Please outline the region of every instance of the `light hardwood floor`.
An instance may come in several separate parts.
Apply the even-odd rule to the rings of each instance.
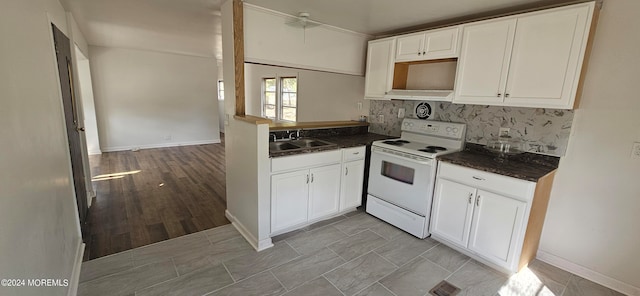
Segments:
[[[218,144],[187,146],[129,151],[113,152],[90,156],[90,163],[94,187],[97,194],[89,211],[86,225],[82,227],[86,247],[84,261],[92,259],[223,225],[229,223],[224,214],[226,207],[225,172],[225,158],[224,143]]]

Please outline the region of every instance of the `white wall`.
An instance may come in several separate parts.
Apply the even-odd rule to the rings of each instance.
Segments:
[[[576,111],[566,156],[562,158],[555,180],[540,248],[541,254],[548,261],[573,270],[582,275],[622,290],[632,295],[640,295],[640,235],[638,229],[640,225],[640,160],[630,159],[632,143],[640,140],[640,103],[637,86],[640,75],[640,34],[639,1],[633,0],[605,1],[596,33],[580,107]]]
[[[64,122],[51,28],[48,17],[65,33],[69,34],[64,8],[55,0],[4,0],[0,6],[0,38],[11,42],[1,42],[0,49],[0,130],[0,208],[0,278],[27,279],[31,278],[72,279],[72,272],[76,256],[81,249],[81,239],[71,174],[69,153]],[[67,295],[68,287],[28,287],[12,288],[0,287],[0,295]]]
[[[263,65],[245,63],[245,74],[246,108],[247,114],[261,116],[261,105],[262,79],[267,77],[284,76],[298,76],[298,116],[297,121],[303,122],[314,121],[355,120],[361,115],[369,115],[369,100],[364,100],[364,77],[351,75],[333,73]],[[358,103],[362,103],[362,108],[358,110]]]
[[[244,4],[244,35],[245,61],[266,64],[286,66],[358,75],[364,75],[364,64],[367,48],[367,41],[373,37],[327,25],[313,26],[302,28],[288,24],[296,19],[291,16],[248,4]]]
[[[90,46],[90,58],[101,150],[109,151],[210,143],[219,143],[217,88],[217,70],[216,59],[139,50]]]
[[[88,56],[89,46],[73,15],[69,12],[67,12],[67,19],[70,29],[72,35],[67,37],[73,36],[73,42],[83,54],[85,57]]]

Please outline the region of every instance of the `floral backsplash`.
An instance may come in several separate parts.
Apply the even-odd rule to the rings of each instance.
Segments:
[[[510,128],[510,135],[515,138],[519,138],[525,142],[525,149],[531,152],[560,156],[564,155],[567,147],[574,114],[574,110],[567,110],[532,108],[474,105],[462,105],[445,102],[430,102],[433,109],[430,120],[464,123],[467,124],[466,142],[486,145],[488,140],[498,135],[500,127]],[[394,101],[371,101],[369,119],[370,123],[370,132],[395,136],[400,136],[402,119],[397,116],[400,108],[404,108],[406,113],[405,117],[415,118],[415,101],[392,100]],[[384,123],[377,123],[378,115],[384,115]]]

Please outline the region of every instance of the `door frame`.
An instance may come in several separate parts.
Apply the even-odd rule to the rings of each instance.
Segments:
[[[67,36],[68,32],[61,30],[52,17],[48,15],[47,23],[51,44],[53,66],[55,67],[56,87],[58,91],[57,96],[60,101],[61,122],[64,127],[63,135],[65,139],[65,143],[69,144],[69,136],[65,112],[60,75],[58,68],[59,67],[57,59],[56,46],[54,35],[54,27],[60,31],[65,37],[69,39],[70,57],[72,77],[70,82],[71,86],[77,84],[77,76],[72,74],[78,71],[75,67],[76,58],[71,47],[75,44],[72,39]],[[84,211],[85,217],[88,210],[88,198],[90,198],[90,194],[86,188],[91,187],[90,179],[86,178],[90,175],[82,164],[82,178],[85,184],[85,192],[80,194],[82,201],[78,198],[79,194],[76,190],[76,186],[74,182],[74,175],[71,157],[71,150],[67,144],[67,160],[69,164],[69,178],[74,199],[75,199],[76,213],[75,217],[77,219],[78,232],[82,235],[81,227],[82,223],[87,221],[81,219],[79,203],[86,206]],[[79,103],[76,89],[72,89],[72,94],[75,98],[73,107],[77,111],[76,119],[80,123],[82,119],[82,107]],[[88,160],[86,144],[84,137],[80,134],[80,161],[84,162]]]

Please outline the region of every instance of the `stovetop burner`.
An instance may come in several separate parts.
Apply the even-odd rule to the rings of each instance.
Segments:
[[[443,147],[439,146],[428,146],[422,149],[418,149],[418,151],[430,153],[436,153],[440,151],[446,151],[447,149]]]
[[[404,145],[402,144],[410,143],[409,141],[403,140],[386,140],[388,141],[383,141],[383,143],[391,145],[400,146]]]

